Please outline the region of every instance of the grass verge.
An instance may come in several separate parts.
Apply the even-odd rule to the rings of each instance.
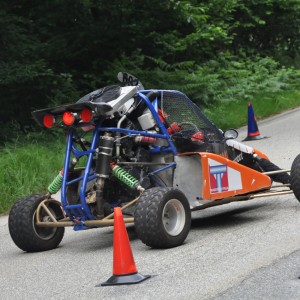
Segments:
[[[236,101],[226,102],[210,108],[205,110],[205,114],[220,128],[224,130],[231,128],[238,128],[247,124],[248,102],[252,102],[253,109],[257,120],[259,120],[282,112],[300,106],[300,91],[281,91],[281,92],[266,94],[256,94],[253,98]]]
[[[8,211],[14,202],[18,199],[25,196],[36,193],[45,192],[48,186],[52,181],[57,173],[62,169],[64,156],[64,151],[65,145],[60,141],[57,143],[49,143],[49,145],[36,143],[32,144],[26,144],[21,147],[8,146],[0,151],[0,163],[1,167],[0,178],[0,188],[1,192],[0,199],[0,213],[4,213]]]

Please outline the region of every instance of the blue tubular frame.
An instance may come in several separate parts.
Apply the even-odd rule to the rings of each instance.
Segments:
[[[175,146],[168,132],[164,125],[160,119],[157,112],[154,107],[151,103],[149,99],[143,94],[148,92],[150,91],[145,91],[138,93],[138,95],[141,99],[145,100],[144,101],[147,105],[159,128],[163,133],[163,138],[167,139],[169,144],[170,149],[167,150],[171,150],[168,152],[173,152],[174,155],[178,154]],[[157,91],[157,92],[161,93],[161,91]]]
[[[63,178],[61,192],[61,199],[62,205],[65,211],[67,216],[72,220],[80,218],[83,222],[88,219],[93,220],[94,218],[85,200],[85,193],[87,182],[97,177],[93,174],[95,173],[90,174],[91,167],[93,156],[95,152],[95,149],[99,139],[99,135],[97,130],[94,130],[90,150],[86,151],[80,151],[74,147],[73,142],[73,130],[71,127],[68,134],[64,167]],[[84,171],[84,175],[70,181],[68,181],[68,172],[65,172],[65,170],[69,170],[71,154],[71,152],[78,158],[84,155],[88,155],[88,160],[85,167]],[[67,186],[77,181],[80,181],[82,178],[82,185],[80,191],[80,199],[81,204],[70,205],[66,198],[66,192]]]
[[[75,224],[74,229],[79,230],[88,228],[84,224],[86,220],[95,220],[95,219],[85,199],[85,193],[88,182],[97,178],[94,171],[91,172],[91,169],[93,158],[96,152],[96,148],[98,145],[101,132],[117,132],[127,134],[128,136],[139,135],[157,138],[166,139],[168,142],[168,146],[163,147],[155,146],[149,152],[152,154],[159,153],[172,152],[175,156],[177,152],[176,148],[168,132],[163,123],[160,119],[157,112],[157,99],[155,99],[153,105],[146,95],[150,90],[138,92],[137,96],[143,101],[145,102],[162,133],[162,134],[151,133],[149,132],[112,127],[101,127],[101,124],[95,125],[95,129],[93,131],[92,142],[89,150],[83,151],[78,150],[73,143],[73,132],[74,130],[71,126],[68,132],[65,158],[64,163],[64,168],[61,192],[61,199],[62,205],[66,214]],[[68,181],[68,172],[71,160],[71,153],[77,158],[87,155],[88,159],[84,170],[84,174],[72,180]],[[69,204],[66,195],[67,186],[80,181],[82,181],[80,192],[80,204]],[[150,176],[163,171],[169,168],[175,168],[177,164],[173,162],[168,165],[149,173]]]

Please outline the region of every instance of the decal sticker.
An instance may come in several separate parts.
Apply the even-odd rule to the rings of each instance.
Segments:
[[[214,193],[228,191],[229,186],[228,181],[227,165],[223,165],[219,164],[221,165],[216,165],[214,166],[210,165],[210,189],[211,193]]]
[[[238,155],[237,155],[233,161],[238,162],[239,162],[243,160],[243,156],[242,152]]]
[[[217,193],[235,190],[239,190],[243,189],[241,174],[239,171],[217,161],[209,158],[208,161],[209,165],[210,191],[213,195],[213,193]]]

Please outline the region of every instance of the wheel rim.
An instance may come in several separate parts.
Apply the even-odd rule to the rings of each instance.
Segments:
[[[163,225],[167,233],[172,236],[176,236],[181,233],[185,225],[185,210],[181,202],[177,199],[172,199],[168,201],[164,207],[162,217]]]
[[[35,233],[40,239],[45,240],[49,240],[54,237],[54,236],[56,232],[57,228],[46,227],[42,227],[36,226],[36,212],[35,212],[32,219],[33,228]],[[51,221],[50,217],[46,214],[45,213],[44,209],[43,212],[41,214],[41,219],[44,221]],[[48,208],[55,217],[55,212],[49,207]]]

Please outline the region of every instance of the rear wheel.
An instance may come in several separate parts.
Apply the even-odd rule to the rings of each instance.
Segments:
[[[191,224],[191,213],[188,201],[183,193],[177,189],[169,188],[152,188],[145,191],[137,203],[134,215],[134,221],[137,234],[141,241],[147,245],[154,248],[169,248],[178,246],[182,244],[186,238],[189,232]]]
[[[300,203],[300,153],[295,159],[292,164],[291,171],[291,188],[293,191],[295,196]]]
[[[12,239],[17,246],[24,251],[29,252],[36,252],[50,250],[56,248],[62,240],[64,234],[65,228],[61,227],[57,228],[53,227],[49,228],[36,226],[36,211],[39,204],[45,199],[45,195],[32,195],[25,198],[18,200],[13,206],[10,212],[8,224],[9,226],[9,231]],[[49,203],[48,208],[54,217],[58,220],[64,218],[63,213],[59,205],[54,203]],[[40,215],[41,219],[48,221],[48,214],[41,208]]]

